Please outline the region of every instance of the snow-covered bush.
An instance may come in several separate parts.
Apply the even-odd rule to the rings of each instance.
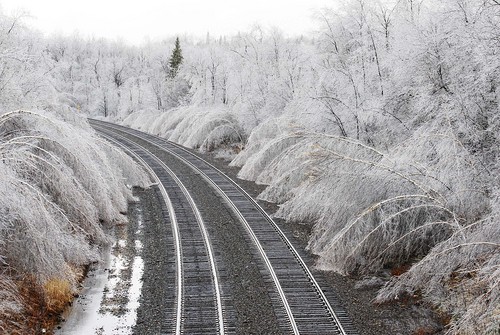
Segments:
[[[500,273],[499,269],[500,259],[500,247],[499,238],[500,234],[499,215],[495,214],[454,231],[452,236],[435,247],[408,271],[397,278],[393,278],[378,294],[377,300],[381,302],[407,295],[422,295],[430,301],[439,302],[440,310],[455,316],[451,328],[451,332],[459,334],[477,334],[479,329],[483,334],[496,334],[500,326],[499,308],[500,304],[500,294],[498,285],[500,281]]]
[[[250,137],[248,147],[233,160],[232,165],[243,165],[238,177],[254,180],[268,186],[258,198],[281,204],[275,216],[295,222],[314,223],[308,248],[319,257],[317,265],[321,269],[337,271],[347,275],[376,273],[385,268],[397,268],[413,264],[410,271],[392,280],[379,294],[380,301],[397,297],[405,293],[414,294],[419,293],[444,311],[457,317],[451,327],[454,333],[474,333],[474,329],[492,330],[497,325],[499,248],[498,215],[490,209],[498,207],[496,197],[490,198],[488,189],[498,189],[492,182],[491,176],[486,175],[482,163],[454,135],[453,128],[432,119],[424,124],[406,141],[385,151],[345,137],[315,133],[284,127],[279,132],[276,124],[269,122],[258,127]]]
[[[41,287],[50,280],[61,280],[74,286],[80,268],[98,259],[98,247],[109,240],[104,230],[115,223],[124,222],[126,218],[122,213],[127,210],[127,202],[133,200],[130,188],[125,184],[147,186],[149,182],[147,175],[132,159],[97,137],[84,118],[67,112],[17,111],[0,115],[0,153],[2,158],[0,165],[2,172],[0,176],[0,272],[6,274],[1,277],[0,294],[5,297],[0,304],[0,309],[15,311],[19,301],[19,296],[13,283],[23,278],[31,278]],[[5,327],[6,320],[2,319],[0,327]]]
[[[202,152],[208,152],[217,149],[228,148],[237,150],[245,142],[245,135],[234,115],[227,107],[192,107],[180,107],[163,112],[157,111],[141,111],[131,114],[121,124],[157,135],[190,148],[198,149]]]

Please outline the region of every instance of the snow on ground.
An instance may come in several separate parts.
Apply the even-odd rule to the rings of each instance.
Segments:
[[[142,256],[142,227],[143,223],[142,214],[139,209],[134,209],[130,223],[136,228],[132,231],[126,227],[120,226],[115,228],[116,239],[112,247],[104,249],[102,260],[92,267],[83,283],[78,297],[72,305],[63,315],[64,321],[59,327],[55,334],[68,335],[106,334],[113,335],[123,335],[132,334],[132,329],[137,321],[137,311],[142,288],[142,278],[144,270],[144,262]]]

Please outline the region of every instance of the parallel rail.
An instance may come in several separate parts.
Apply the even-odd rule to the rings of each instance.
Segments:
[[[195,203],[187,189],[172,171],[158,158],[153,153],[120,135],[116,134],[109,134],[103,129],[100,134],[111,142],[125,150],[148,170],[150,174],[156,181],[166,204],[172,227],[176,259],[176,293],[175,312],[171,321],[171,331],[175,334],[225,334],[225,324],[219,277],[217,269],[212,245],[203,219]],[[195,221],[198,226],[199,230],[192,226]],[[187,212],[185,208],[190,208],[192,212]]]
[[[128,128],[100,121],[91,120],[92,124],[97,127],[122,134],[146,142],[175,156],[201,175],[223,197],[239,218],[265,264],[265,269],[261,269],[262,275],[270,278],[276,289],[274,293],[270,292],[273,302],[283,310],[276,313],[281,322],[288,323],[290,332],[294,334],[357,334],[341,304],[332,295],[328,298],[298,252],[285,234],[258,204],[237,184],[214,166],[182,147],[169,141]]]

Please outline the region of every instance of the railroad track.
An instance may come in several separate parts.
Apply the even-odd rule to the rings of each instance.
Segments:
[[[158,157],[152,162],[142,151],[146,151],[153,156],[146,148],[163,151],[181,161],[190,169],[201,176],[219,195],[239,220],[258,263],[258,268],[268,287],[268,292],[272,302],[278,324],[283,333],[300,334],[357,334],[339,301],[329,292],[325,293],[320,285],[307,266],[300,253],[293,245],[286,235],[254,200],[245,191],[218,169],[183,147],[160,138],[132,129],[101,121],[91,120],[91,125],[100,133],[127,147],[137,154],[156,171],[156,165],[160,165],[177,185],[183,184]],[[227,279],[217,277],[217,266],[224,263],[214,258],[211,265],[214,269],[206,279],[211,276],[210,284],[205,283],[206,289],[212,295],[212,304],[204,302],[205,313],[198,314],[206,317],[205,326],[208,333],[232,333],[235,329],[234,313],[230,311],[229,306],[224,306],[224,301],[231,301],[231,297],[215,297],[215,290]],[[175,305],[182,310],[172,313],[176,326],[171,328],[182,333],[186,329],[184,313],[182,309],[185,304],[183,294],[186,290],[177,288]],[[198,228],[203,242],[205,253],[198,251],[205,260],[213,251],[206,228],[204,234],[201,216],[191,198],[190,206],[195,214]],[[183,269],[177,268],[178,277],[177,283],[183,280]],[[203,329],[195,330],[195,325],[190,333],[203,333]],[[179,258],[187,257],[181,249]],[[219,293],[231,291],[219,288]],[[171,191],[166,189],[166,193],[172,198]],[[190,193],[184,190],[184,197]],[[198,320],[194,324],[205,323]],[[159,177],[161,184],[163,177]]]
[[[197,207],[187,189],[167,165],[152,153],[146,149],[123,137],[111,136],[102,133],[101,135],[111,142],[123,149],[145,167],[155,180],[162,194],[168,215],[164,215],[164,221],[171,223],[173,239],[171,245],[175,259],[171,262],[176,274],[175,282],[176,286],[175,298],[171,302],[172,307],[169,320],[171,324],[166,327],[171,329],[173,334],[225,334],[225,326],[222,303],[220,282],[213,250],[204,221]]]

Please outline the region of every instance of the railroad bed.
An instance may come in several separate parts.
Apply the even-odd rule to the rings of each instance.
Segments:
[[[245,333],[322,334],[357,334],[340,303],[321,278],[315,278],[303,259],[308,256],[295,248],[287,236],[256,202],[240,187],[222,172],[195,154],[174,143],[136,130],[97,120],[90,120],[91,124],[102,136],[123,149],[147,168],[157,182],[164,199],[163,220],[170,228],[171,235],[165,237],[170,272],[165,274],[165,279],[172,288],[164,308],[168,311],[162,332],[170,334],[241,334]]]

